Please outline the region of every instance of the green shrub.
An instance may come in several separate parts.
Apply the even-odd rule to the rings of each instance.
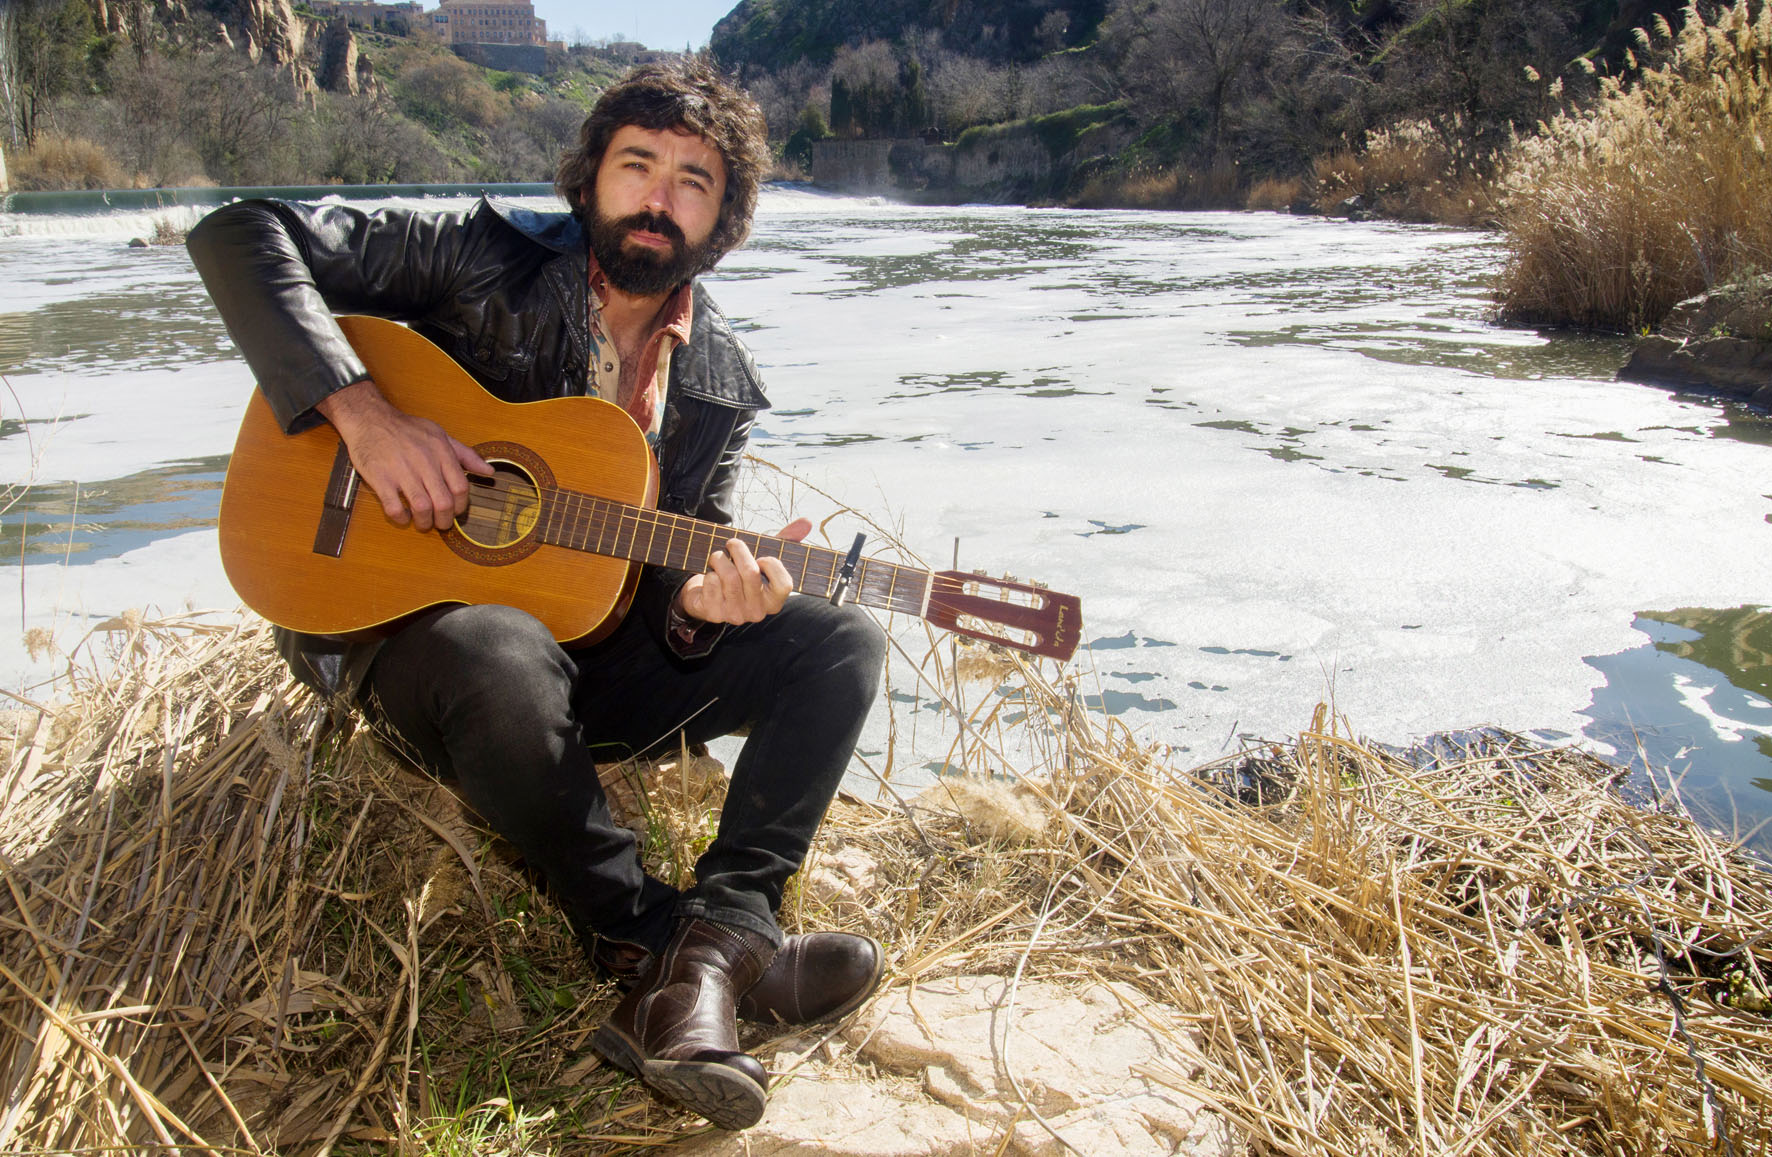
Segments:
[[[1666,62],[1621,78],[1603,78],[1599,102],[1591,110],[1562,115],[1512,149],[1503,188],[1502,220],[1510,256],[1498,292],[1503,315],[1523,322],[1582,325],[1637,333],[1655,325],[1674,304],[1709,287],[1772,265],[1772,156],[1772,4],[1753,14],[1746,0],[1738,0],[1709,23],[1691,6],[1677,35],[1659,18],[1654,35],[1638,32],[1642,48],[1666,50]]]

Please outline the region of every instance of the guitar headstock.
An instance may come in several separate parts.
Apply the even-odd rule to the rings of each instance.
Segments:
[[[1036,585],[957,571],[936,572],[925,617],[932,623],[952,632],[1045,657],[1068,661],[1077,648],[1082,628],[1080,601],[1076,596],[1061,594]]]

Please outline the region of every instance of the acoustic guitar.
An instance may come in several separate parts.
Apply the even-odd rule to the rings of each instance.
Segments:
[[[491,396],[435,344],[399,324],[371,317],[342,317],[339,322],[383,394],[399,409],[434,420],[497,468],[490,478],[473,477],[468,511],[440,533],[396,527],[365,491],[336,432],[328,424],[286,436],[260,393],[248,406],[226,476],[220,510],[219,542],[225,571],[243,602],[271,622],[303,633],[348,636],[386,631],[420,610],[447,603],[511,605],[533,614],[564,644],[590,643],[612,631],[629,605],[642,563],[699,573],[730,538],[739,538],[758,556],[779,556],[800,593],[917,616],[949,631],[1057,660],[1072,657],[1082,626],[1079,600],[1042,587],[955,571],[934,572],[860,556],[861,535],[848,553],[762,535],[656,510],[657,466],[641,432],[620,406],[579,396],[511,405]]]

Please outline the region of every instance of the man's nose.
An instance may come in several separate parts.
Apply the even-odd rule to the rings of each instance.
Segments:
[[[654,212],[669,216],[672,203],[672,186],[670,180],[663,175],[659,175],[649,182],[644,192],[644,206]]]

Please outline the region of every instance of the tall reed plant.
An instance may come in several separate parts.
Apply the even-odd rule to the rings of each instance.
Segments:
[[[1599,99],[1592,107],[1563,114],[1511,148],[1504,186],[1503,224],[1510,255],[1498,292],[1503,315],[1513,320],[1638,332],[1651,328],[1680,300],[1772,266],[1772,173],[1772,5],[1738,0],[1708,21],[1691,5],[1677,34],[1658,16],[1653,31],[1638,30],[1639,46],[1664,58],[1653,67],[1635,65],[1623,76],[1601,78]]]

